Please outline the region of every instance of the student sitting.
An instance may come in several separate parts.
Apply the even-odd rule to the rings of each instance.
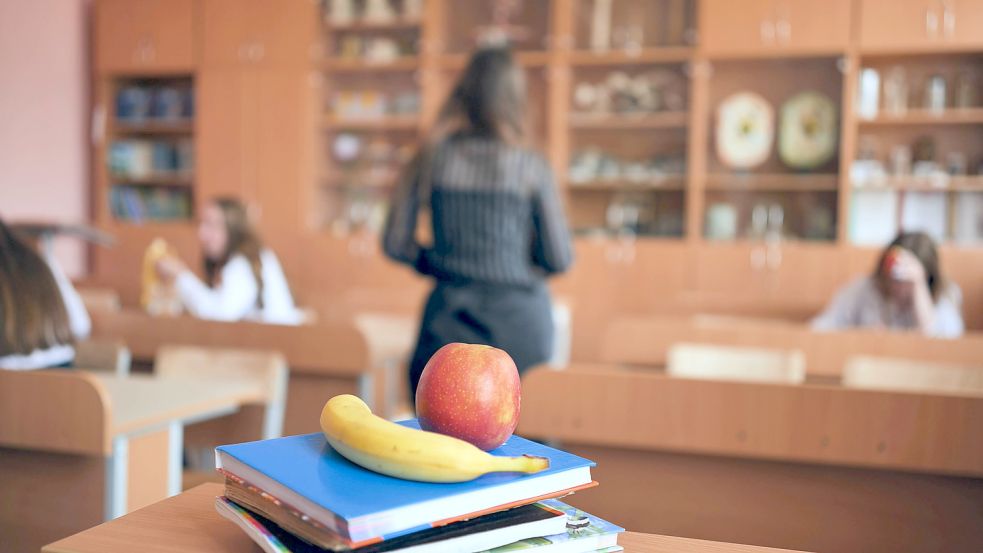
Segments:
[[[91,321],[81,299],[60,267],[50,254],[41,255],[12,232],[4,223],[0,220],[0,369],[23,370],[70,366],[75,357],[74,340],[88,337],[91,327]]]
[[[180,300],[189,313],[199,318],[226,321],[250,320],[280,324],[300,324],[301,316],[295,305],[279,261],[273,252],[263,247],[256,233],[249,223],[245,207],[237,199],[217,198],[204,208],[198,230],[198,236],[203,254],[204,282],[192,273],[179,258],[168,256],[157,262],[157,272],[164,281],[173,282]]]
[[[834,330],[859,327],[914,330],[928,336],[951,338],[959,337],[965,330],[960,310],[961,292],[957,285],[944,279],[941,274],[937,249],[932,239],[922,232],[901,233],[884,251],[872,275],[859,278],[839,291],[825,311],[813,320],[812,325],[815,330]]]

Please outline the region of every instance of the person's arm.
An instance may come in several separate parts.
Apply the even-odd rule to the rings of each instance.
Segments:
[[[407,264],[419,270],[423,249],[416,239],[415,233],[420,205],[419,192],[422,155],[418,155],[394,191],[390,207],[386,218],[382,241],[383,249],[387,256],[399,262]]]
[[[912,292],[911,305],[916,323],[920,332],[926,335],[932,335],[935,326],[936,306],[926,280],[925,268],[917,257],[907,250],[899,249],[892,272],[892,277],[902,281],[909,282],[913,288]]]
[[[66,309],[70,329],[74,337],[78,339],[87,339],[91,331],[91,319],[80,296],[53,255],[45,247],[43,256],[55,280]]]
[[[833,298],[824,310],[810,322],[812,329],[818,331],[834,331],[853,327],[857,325],[856,311],[861,300],[860,296],[861,284],[854,282],[837,291]]]
[[[532,221],[535,235],[533,241],[533,262],[548,274],[563,273],[572,264],[573,258],[572,244],[569,230],[552,172],[546,163],[542,162],[532,198]]]
[[[930,336],[938,338],[957,338],[962,336],[965,331],[964,322],[961,313],[961,293],[956,285],[950,285],[949,289],[944,292],[936,303],[933,324]]]
[[[198,318],[225,321],[237,321],[243,319],[257,305],[258,285],[247,260],[241,256],[235,256],[222,269],[221,282],[216,288],[210,288],[193,274],[190,270],[184,269],[175,279],[175,288],[182,303],[191,314]]]

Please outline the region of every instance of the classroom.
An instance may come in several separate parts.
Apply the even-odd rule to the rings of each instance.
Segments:
[[[983,0],[0,0],[0,432],[0,553],[566,553],[983,552]]]

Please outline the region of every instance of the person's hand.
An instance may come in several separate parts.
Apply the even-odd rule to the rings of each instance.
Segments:
[[[916,286],[927,286],[925,269],[920,260],[914,254],[907,250],[899,248],[893,255],[895,256],[893,263],[890,269],[890,277],[896,280],[910,283]]]
[[[155,268],[159,278],[165,282],[169,283],[174,281],[180,273],[187,269],[183,261],[177,257],[168,255],[163,257],[157,261]]]

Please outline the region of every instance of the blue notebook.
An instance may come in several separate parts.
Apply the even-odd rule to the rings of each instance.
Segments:
[[[422,483],[386,476],[363,468],[347,460],[331,448],[322,434],[316,433],[217,447],[216,464],[221,471],[254,487],[348,541],[355,547],[485,513],[561,495],[593,485],[589,469],[595,464],[586,459],[516,436],[490,453],[503,456],[532,455],[550,458],[550,469],[534,474],[494,473],[466,483]],[[411,420],[400,424],[418,428],[418,422]]]

